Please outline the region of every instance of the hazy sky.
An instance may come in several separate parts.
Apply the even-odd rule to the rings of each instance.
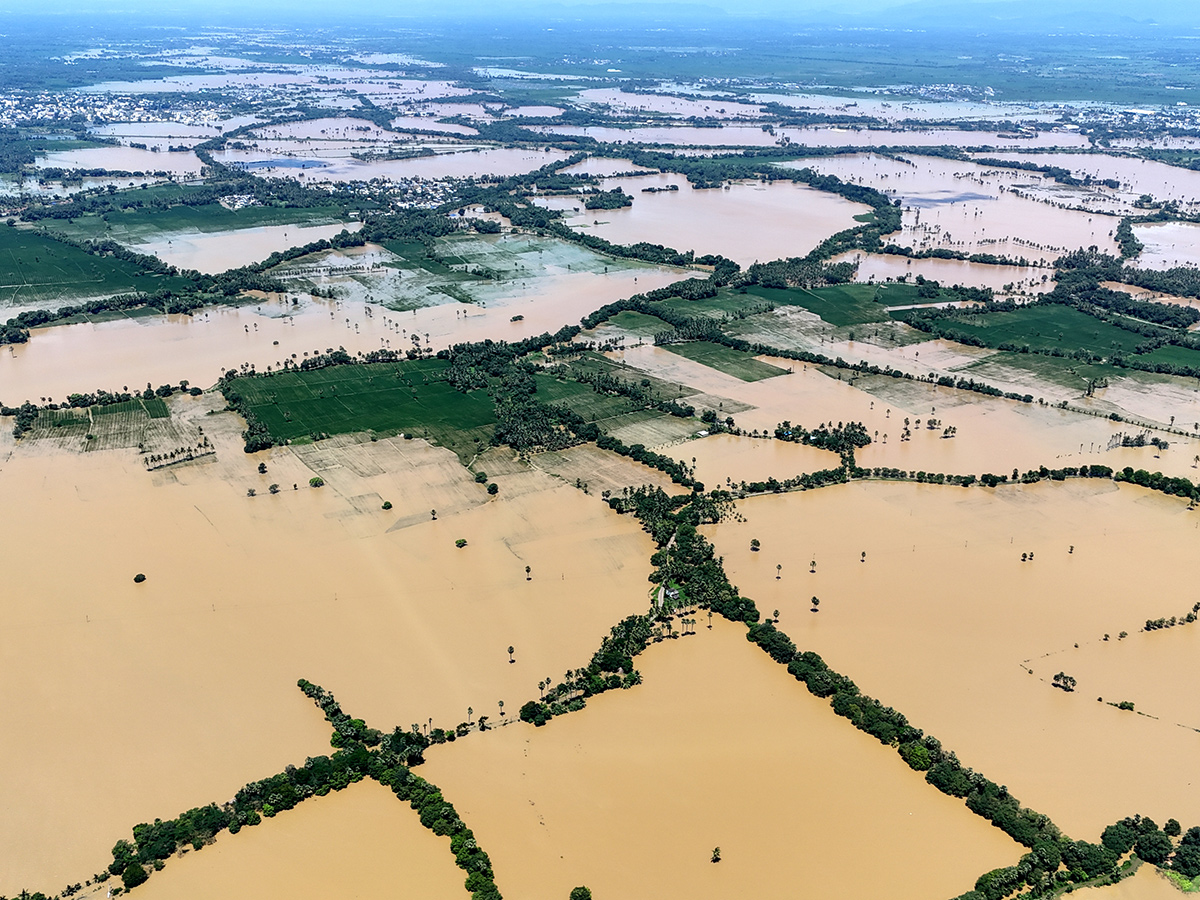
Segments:
[[[347,15],[358,20],[368,15],[384,18],[432,17],[493,19],[514,18],[594,18],[615,21],[667,17],[677,13],[681,21],[700,26],[708,19],[766,17],[824,24],[866,25],[877,23],[892,28],[943,23],[960,28],[987,28],[1009,22],[1055,21],[1074,23],[1082,30],[1094,27],[1153,22],[1187,28],[1200,28],[1200,5],[1188,0],[1057,0],[854,0],[853,4],[840,0],[654,0],[645,3],[622,0],[447,0],[356,0],[348,4],[335,4],[325,0],[0,0],[0,17],[5,12],[71,14],[84,17],[89,13],[147,13],[156,18],[220,16],[241,13],[255,17],[326,16],[332,19]]]

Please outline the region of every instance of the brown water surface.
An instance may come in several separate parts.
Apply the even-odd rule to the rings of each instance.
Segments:
[[[983,870],[1014,863],[1022,849],[956,801],[935,792],[889,748],[854,730],[743,637],[744,629],[716,619],[713,630],[651,648],[636,660],[645,683],[590,700],[588,708],[555,720],[540,730],[524,724],[445,746],[430,754],[422,773],[443,788],[491,856],[502,891],[529,900],[558,900],[576,885],[587,884],[598,898],[716,898],[790,895],[800,884],[803,897],[877,898],[880,872],[886,870],[889,896],[914,899],[961,894]],[[862,847],[871,847],[872,866],[860,866]],[[929,865],[930,846],[942,848],[937,865]],[[711,864],[712,847],[720,846],[722,862]]]
[[[213,845],[168,861],[166,868],[137,891],[148,900],[188,900],[215,896],[233,900],[286,896],[295,900],[324,900],[329,897],[390,897],[439,900],[461,900],[463,874],[455,865],[448,838],[437,836],[421,825],[417,813],[378,783],[367,780],[323,797],[310,798],[299,806],[231,836],[224,832]]]
[[[733,582],[763,610],[781,610],[781,626],[802,649],[813,649],[867,693],[896,708],[956,752],[965,764],[1006,785],[1027,805],[1044,812],[1074,837],[1095,840],[1103,826],[1137,810],[1156,819],[1200,820],[1200,786],[1189,778],[1198,735],[1169,721],[1132,715],[1097,702],[1090,686],[1066,695],[1038,677],[1047,653],[1052,670],[1073,673],[1074,643],[1084,648],[1107,633],[1135,632],[1146,618],[1179,613],[1192,605],[1178,566],[1200,550],[1200,529],[1183,501],[1101,480],[996,489],[864,483],[745,500],[738,509],[747,520],[708,528]],[[1116,648],[1137,669],[1155,665],[1156,642],[1147,640]],[[1138,758],[1154,758],[1154,767],[1130,766]],[[751,537],[762,541],[761,552],[749,551]],[[809,611],[813,595],[821,600],[817,615]]]

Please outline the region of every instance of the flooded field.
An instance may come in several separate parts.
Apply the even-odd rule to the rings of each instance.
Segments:
[[[1033,267],[1002,266],[943,259],[915,259],[879,254],[863,254],[855,252],[837,257],[832,261],[855,261],[858,265],[856,281],[877,282],[912,280],[918,275],[934,280],[945,286],[956,285],[989,287],[999,294],[1022,292],[1038,294],[1051,290],[1054,286],[1045,270]]]
[[[214,153],[214,158],[228,165],[252,168],[255,173],[267,177],[285,177],[302,179],[309,183],[367,181],[377,178],[395,179],[410,178],[434,179],[523,174],[555,161],[567,158],[569,154],[560,150],[486,149],[476,148],[437,153],[431,156],[394,160],[359,160],[348,156],[303,156],[298,153],[284,157],[264,151],[228,149]]]
[[[213,138],[221,134],[218,125],[202,125],[165,121],[163,122],[123,122],[97,126],[92,130],[95,134],[120,138],[126,143],[136,142],[145,144],[149,147],[157,147],[160,152],[167,151],[170,146],[190,146]]]
[[[1055,652],[1053,668],[1073,674],[1072,655],[1108,633],[1135,632],[1146,618],[1181,613],[1177,562],[1200,548],[1200,532],[1184,502],[1130,487],[1084,481],[997,489],[859,483],[800,494],[754,498],[738,505],[746,520],[708,528],[734,582],[764,610],[781,609],[781,625],[802,649],[817,650],[833,668],[852,677],[863,691],[898,709],[973,767],[1008,787],[1027,805],[1049,815],[1072,836],[1095,840],[1103,826],[1136,810],[1157,819],[1200,820],[1200,789],[1187,781],[1198,737],[1168,721],[1132,715],[1098,702],[1090,683],[1071,695],[1052,688],[1040,658]],[[1152,667],[1154,650],[1146,640],[1118,650],[1142,654],[1140,665]],[[1128,767],[1123,761],[1149,755],[1156,760],[1152,771]],[[812,596],[820,597],[820,614],[809,612]],[[750,552],[750,538],[763,540],[761,552]],[[1036,560],[1022,563],[1020,554],[1031,552]]]
[[[530,900],[553,900],[584,884],[598,897],[651,898],[713,898],[784,895],[802,882],[805,896],[878,897],[880,869],[888,871],[888,893],[901,898],[949,897],[968,889],[983,871],[1015,862],[1022,848],[957,802],[930,789],[892,750],[853,729],[743,637],[743,630],[717,619],[712,630],[650,649],[636,660],[645,683],[591,700],[587,709],[556,719],[540,730],[525,725],[477,736],[431,753],[423,772],[447,792],[492,858],[503,890]],[[927,865],[929,842],[946,849],[936,866]],[[856,863],[866,847],[875,861],[869,868]],[[746,774],[755,772],[759,789],[747,789]],[[721,847],[720,865],[709,862],[713,846]]]
[[[700,254],[720,253],[743,264],[804,255],[829,235],[854,225],[853,217],[870,209],[803,185],[787,182],[734,184],[727,190],[694,190],[683,176],[665,174],[605,180],[605,190],[620,187],[635,198],[632,207],[616,210],[584,210],[578,200],[553,198],[545,201],[546,206],[578,212],[567,219],[568,224],[616,243],[629,244],[647,240]],[[678,190],[642,194],[644,188],[673,186]]]
[[[696,477],[706,485],[715,489],[725,486],[728,479],[751,481],[764,481],[771,477],[784,478],[799,474],[837,467],[839,463],[837,454],[803,445],[772,440],[755,440],[722,435],[711,436],[666,448],[663,452],[695,467]]]
[[[1007,169],[988,169],[960,161],[914,156],[907,163],[866,154],[832,159],[805,160],[802,165],[871,186],[897,198],[905,208],[903,232],[887,238],[894,243],[911,245],[915,249],[948,248],[968,253],[983,252],[1050,263],[1063,252],[1095,244],[1105,252],[1118,253],[1110,234],[1118,223],[1110,217],[1071,210],[1050,202],[1020,197],[1021,186],[1042,180],[1039,176]]]
[[[354,232],[361,228],[360,222],[308,226],[294,225],[265,226],[222,232],[171,233],[153,241],[134,245],[139,252],[150,254],[182,269],[191,269],[214,274],[267,259],[271,254],[319,240],[330,238],[344,230]]]
[[[1171,435],[1171,449],[1161,453],[1152,447],[1107,449],[1115,436],[1141,431],[1129,425],[1046,406],[985,397],[970,392],[881,376],[857,379],[853,385],[820,372],[815,367],[766,358],[778,366],[793,366],[793,373],[752,383],[743,381],[656,347],[644,346],[615,354],[637,369],[745,406],[733,415],[740,429],[772,432],[784,419],[812,429],[823,422],[861,421],[873,438],[873,443],[857,452],[858,465],[955,474],[1010,473],[1014,469],[1102,464],[1119,469],[1127,465],[1194,479],[1193,457],[1200,453],[1200,440]],[[751,481],[761,466],[752,462],[758,442],[748,441],[744,452],[722,455],[717,477]],[[781,479],[828,466],[824,464],[802,469],[787,468],[773,473]],[[1148,387],[1146,393],[1158,403],[1171,394]],[[689,444],[677,449],[681,457],[702,456]],[[899,440],[908,417],[911,440]],[[958,429],[953,439],[942,437],[947,426]],[[932,430],[927,427],[930,416],[940,423]],[[1200,411],[1194,400],[1190,412]]]
[[[618,298],[669,284],[681,277],[680,269],[623,264],[610,273],[546,271],[526,282],[509,282],[506,290],[496,289],[485,305],[460,303],[447,294],[429,294],[431,305],[394,314],[383,305],[387,283],[382,276],[372,275],[363,286],[351,277],[323,277],[322,283],[342,288],[348,296],[343,302],[305,297],[295,306],[276,297],[248,306],[207,308],[193,315],[145,316],[36,329],[29,343],[0,348],[0,398],[59,397],[90,387],[172,383],[184,378],[204,387],[215,383],[222,371],[250,361],[261,370],[282,365],[282,359],[342,346],[351,352],[402,347],[410,332],[425,334],[436,349],[459,341],[493,339],[515,340],[559,328]],[[367,306],[368,293],[377,302]]]
[[[788,143],[801,146],[822,147],[909,147],[941,146],[1015,148],[1076,147],[1087,143],[1077,135],[1041,133],[1031,139],[1008,137],[996,133],[943,129],[915,130],[893,130],[853,128],[776,126],[767,132],[758,124],[723,124],[719,127],[664,125],[623,128],[612,126],[574,126],[560,125],[532,126],[533,130],[549,134],[584,136],[611,143],[641,143],[686,146],[746,146],[759,147],[782,146]]]
[[[448,728],[467,719],[467,708],[498,718],[501,699],[514,710],[544,676],[586,659],[613,621],[647,607],[649,540],[636,524],[563,482],[512,462],[488,461],[500,498],[492,499],[450,452],[417,441],[340,438],[248,457],[242,450],[240,418],[205,413],[224,405],[218,396],[176,401],[175,413],[202,426],[217,454],[148,474],[133,449],[66,454],[52,443],[28,440],[0,468],[0,484],[9,503],[27,513],[6,519],[0,539],[31,573],[0,607],[0,668],[13,693],[0,749],[8,763],[0,780],[10,814],[0,821],[0,849],[13,862],[0,877],[0,892],[35,886],[47,890],[106,865],[109,847],[133,825],[231,796],[241,785],[328,750],[328,725],[294,684],[302,676],[333,690],[346,709],[383,729],[418,721]],[[62,565],[62,546],[89,546],[87,562]],[[327,482],[320,490],[307,485],[315,473]]]
[[[1197,204],[1200,200],[1200,172],[1136,157],[1105,154],[1084,154],[1054,153],[1025,157],[1015,154],[993,154],[1000,158],[1022,159],[1043,165],[1067,168],[1078,178],[1089,176],[1096,180],[1113,179],[1120,181],[1122,190],[1136,195],[1149,194],[1157,200],[1172,200],[1185,207]]]
[[[200,159],[190,152],[157,152],[129,147],[99,147],[95,148],[51,152],[37,159],[36,163],[40,168],[54,167],[68,169],[104,169],[115,171],[153,173],[162,171],[177,175],[198,175],[201,168]]]
[[[1134,264],[1140,267],[1155,268],[1168,268],[1178,266],[1200,266],[1200,225],[1180,222],[1146,224],[1134,226],[1134,232],[1137,238],[1146,245]]]
[[[1132,877],[1122,880],[1119,884],[1102,888],[1086,888],[1076,892],[1086,900],[1179,900],[1180,892],[1167,878],[1150,865],[1142,865]]]
[[[331,895],[365,897],[397,894],[397,885],[404,885],[400,895],[438,900],[460,900],[463,875],[454,863],[447,838],[438,837],[421,825],[417,814],[382,785],[366,780],[327,796],[315,798],[234,836],[224,832],[213,845],[168,861],[166,869],[137,890],[149,900],[190,900],[205,896],[244,900],[271,895],[303,900],[320,900]]]

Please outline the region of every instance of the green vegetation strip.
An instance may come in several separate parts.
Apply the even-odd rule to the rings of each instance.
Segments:
[[[706,341],[694,341],[667,345],[664,349],[747,382],[757,381],[787,373],[785,370],[761,361],[747,353]]]

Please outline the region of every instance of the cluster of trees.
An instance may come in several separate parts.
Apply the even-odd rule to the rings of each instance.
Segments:
[[[502,896],[495,883],[493,868],[488,855],[479,845],[475,836],[437,786],[414,774],[401,764],[395,764],[380,771],[376,777],[379,782],[389,787],[400,800],[407,801],[418,814],[422,825],[439,836],[448,836],[456,865],[466,873],[465,888],[472,893],[472,900],[502,900]]]
[[[1132,223],[1130,217],[1123,217],[1114,234],[1114,239],[1120,249],[1122,259],[1129,259],[1137,257],[1144,248],[1144,244],[1137,238],[1132,229]]]
[[[633,198],[625,193],[621,188],[617,187],[609,191],[596,190],[585,195],[584,207],[588,210],[610,210],[630,207],[633,203]]]
[[[815,429],[809,430],[785,420],[775,427],[775,439],[807,445],[837,453],[842,457],[844,466],[854,466],[854,451],[870,444],[871,438],[867,428],[860,422],[838,422],[836,426],[831,423],[822,423]]]
[[[547,685],[538,700],[531,700],[522,705],[519,713],[521,720],[539,726],[545,725],[553,717],[584,708],[587,698],[609,690],[629,688],[641,682],[641,678],[633,666],[633,659],[647,647],[655,631],[649,616],[635,615],[626,618],[611,629],[586,667],[565,672],[563,681],[555,685]]]
[[[1166,476],[1159,472],[1150,473],[1142,469],[1135,470],[1131,467],[1126,467],[1111,476],[1116,482],[1126,482],[1167,494],[1180,496],[1194,501],[1200,498],[1200,489],[1187,478]]]
[[[596,393],[622,396],[643,408],[658,410],[679,418],[689,418],[695,415],[695,408],[688,404],[682,404],[674,399],[663,399],[655,395],[649,385],[645,385],[619,378],[603,371],[589,372],[572,371],[572,376],[575,381],[591,386]]]
[[[358,744],[351,748],[337,751],[329,757],[321,756],[307,759],[302,767],[288,766],[284,772],[263,780],[249,783],[238,791],[232,802],[221,805],[212,804],[190,810],[171,820],[158,820],[133,827],[133,840],[121,840],[114,846],[108,872],[122,877],[127,888],[135,887],[149,877],[145,867],[161,868],[161,863],[183,847],[198,849],[211,842],[219,832],[226,829],[235,835],[243,826],[254,826],[312,796],[323,796],[331,790],[340,790],[369,774],[372,756],[363,745]]]

